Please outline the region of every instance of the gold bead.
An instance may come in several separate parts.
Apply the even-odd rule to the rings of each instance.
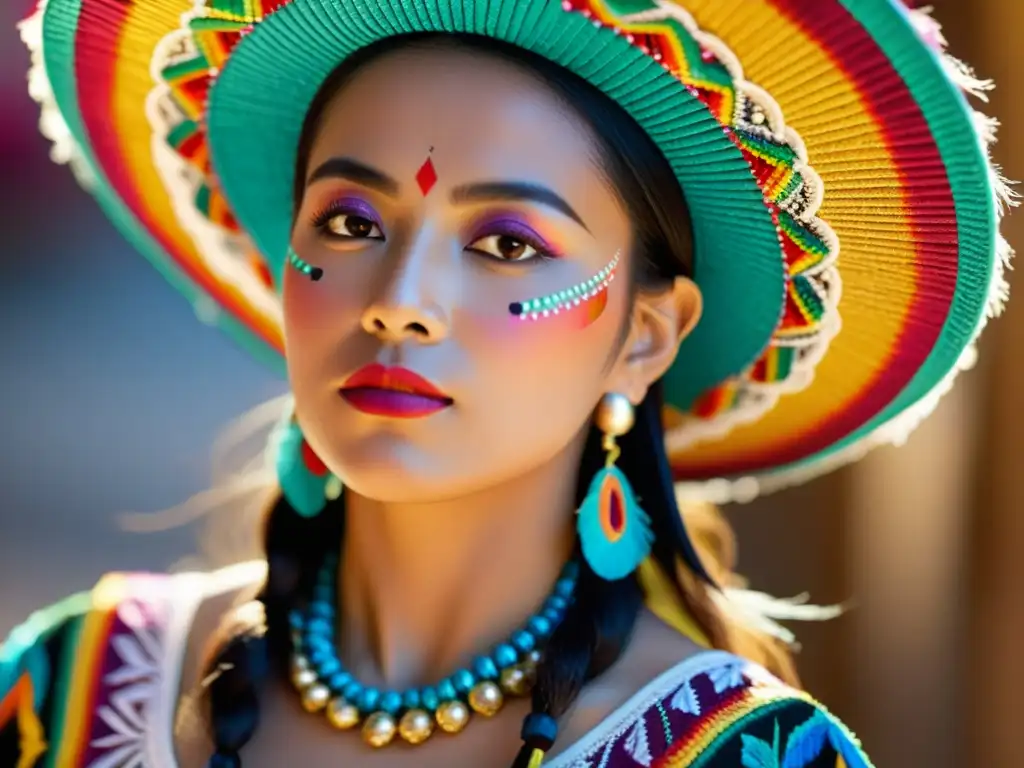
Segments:
[[[308,658],[300,654],[294,654],[291,659],[291,669],[293,674],[298,671],[308,669],[312,666]]]
[[[343,730],[347,730],[352,728],[360,722],[360,713],[358,708],[341,697],[338,697],[331,700],[327,706],[327,717],[330,723],[336,728]]]
[[[524,669],[519,664],[503,669],[500,676],[500,684],[505,693],[516,696],[525,696],[530,692],[531,688],[529,677]]]
[[[634,407],[627,397],[618,393],[607,393],[602,398],[596,410],[595,419],[596,426],[606,435],[616,437],[626,434],[633,427],[635,415]]]
[[[470,713],[468,707],[462,702],[457,700],[443,702],[438,708],[436,714],[436,720],[441,729],[448,733],[458,733],[465,727],[469,720]]]
[[[496,714],[502,707],[504,700],[500,687],[492,681],[482,681],[473,687],[468,696],[469,704],[474,711],[486,717],[490,717]]]
[[[400,736],[407,742],[414,745],[422,743],[430,737],[434,728],[434,722],[429,713],[421,709],[411,709],[404,714],[399,722],[398,728]]]
[[[303,690],[319,681],[317,674],[313,669],[302,669],[294,670],[292,676],[292,681],[296,689]]]
[[[525,662],[533,666],[535,666],[539,664],[542,658],[542,654],[540,650],[534,649],[527,653],[525,658]]]
[[[331,697],[328,687],[318,682],[305,689],[302,693],[302,704],[306,711],[312,713],[321,711],[328,703]]]
[[[379,711],[371,714],[364,723],[362,730],[364,741],[369,745],[376,748],[384,747],[392,741],[397,731],[397,725],[394,717],[385,712]]]

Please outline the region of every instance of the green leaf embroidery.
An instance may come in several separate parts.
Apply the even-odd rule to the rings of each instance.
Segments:
[[[780,768],[779,757],[779,740],[780,736],[778,720],[775,720],[773,744],[769,745],[766,741],[747,734],[741,734],[742,749],[741,758],[742,768]]]

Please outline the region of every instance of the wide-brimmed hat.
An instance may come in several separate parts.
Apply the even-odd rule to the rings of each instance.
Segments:
[[[872,445],[900,438],[929,410],[970,356],[971,343],[1004,298],[1003,266],[1010,252],[997,231],[1007,193],[986,156],[995,125],[971,111],[964,92],[987,87],[945,54],[938,26],[896,0],[193,0],[48,0],[22,28],[33,54],[32,93],[43,106],[43,130],[54,142],[54,158],[68,162],[127,237],[194,303],[199,316],[222,327],[283,371],[279,286],[288,249],[297,145],[307,110],[326,78],[346,57],[378,40],[413,33],[468,33],[503,40],[546,57],[581,76],[616,101],[656,142],[682,185],[692,221],[696,281],[704,294],[704,315],[665,378],[667,444],[675,476],[715,498],[743,498],[808,476],[856,457]]]

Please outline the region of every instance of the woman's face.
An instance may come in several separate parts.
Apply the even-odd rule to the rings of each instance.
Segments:
[[[296,256],[323,272],[319,280],[290,267],[283,286],[288,371],[303,432],[320,458],[358,494],[385,501],[435,501],[481,490],[526,474],[564,451],[582,432],[602,394],[636,387],[620,340],[629,307],[630,221],[596,163],[596,146],[590,129],[541,84],[508,63],[456,51],[409,50],[385,56],[364,68],[329,102],[311,148],[304,192],[291,239]],[[543,311],[531,311],[537,298]]]

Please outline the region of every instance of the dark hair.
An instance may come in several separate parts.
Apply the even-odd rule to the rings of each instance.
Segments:
[[[350,57],[326,80],[308,113],[299,148],[295,182],[296,205],[301,201],[310,149],[325,106],[359,68],[386,53],[412,45],[452,47],[507,60],[546,83],[574,112],[592,125],[600,145],[603,170],[623,200],[634,227],[633,282],[636,290],[692,273],[692,240],[685,199],[673,172],[654,142],[624,110],[584,79],[535,54],[485,38],[466,35],[410,35],[373,44]],[[329,549],[338,547],[344,529],[342,500],[331,502],[323,513],[312,519],[300,518],[282,497],[271,508],[264,538],[270,571],[260,598],[266,608],[266,631],[264,635],[250,633],[228,640],[210,667],[222,670],[209,685],[212,734],[217,752],[210,765],[240,766],[239,751],[254,733],[259,721],[258,687],[267,668],[286,675],[290,650],[289,609],[312,591],[315,576]],[[644,600],[635,576],[612,582],[602,580],[582,561],[574,599],[563,621],[551,637],[537,671],[531,711],[558,719],[568,711],[584,684],[606,671],[624,653]],[[662,425],[662,390],[657,382],[637,409],[635,427],[619,440],[622,452],[618,465],[643,501],[655,533],[653,557],[667,574],[676,575],[680,563],[699,579],[712,584],[685,529],[675,496]],[[582,455],[577,486],[577,503],[582,502],[588,483],[605,462],[599,431],[591,429]],[[535,747],[548,750],[550,743],[525,743],[511,766],[525,768]],[[690,603],[682,588],[680,598]]]

